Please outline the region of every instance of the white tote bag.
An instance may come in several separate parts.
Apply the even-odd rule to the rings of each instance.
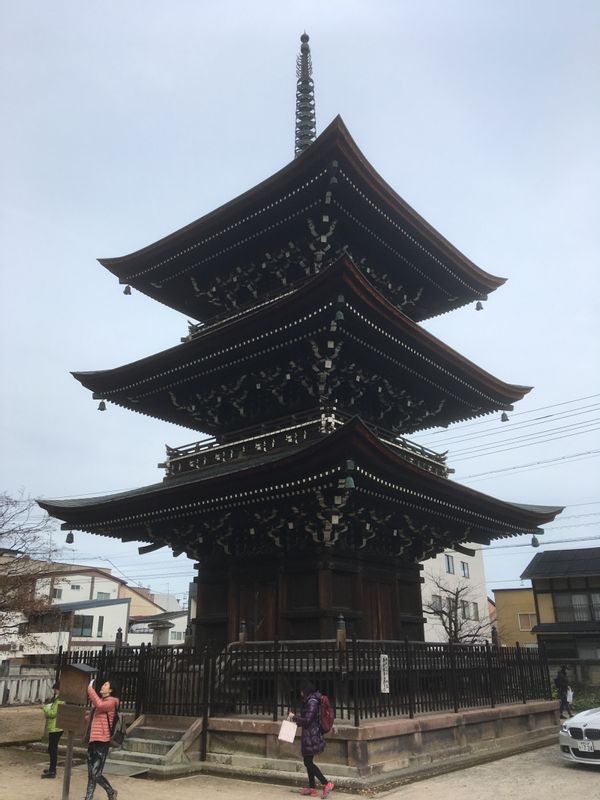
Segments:
[[[281,725],[281,727],[278,735],[278,739],[293,744],[297,729],[297,725],[295,723],[288,720],[284,720]]]
[[[572,703],[574,695],[573,691],[570,686],[569,686],[567,690],[566,697],[567,703]]]

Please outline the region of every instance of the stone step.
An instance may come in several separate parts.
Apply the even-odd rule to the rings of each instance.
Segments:
[[[164,755],[118,750],[113,749],[109,755],[109,760],[112,762],[125,763],[138,763],[150,766],[158,766],[166,764]]]
[[[125,738],[123,749],[128,752],[137,752],[162,755],[166,755],[176,743],[180,739],[174,740],[166,740],[139,738],[135,736]]]
[[[257,755],[243,755],[219,753],[207,753],[207,764],[224,766],[238,770],[251,772],[263,770],[271,773],[286,773],[287,777],[298,774],[305,777],[306,769],[302,760],[274,758],[268,758]],[[345,765],[331,764],[324,762],[319,762],[319,767],[326,776],[333,775],[337,777],[356,777],[356,769]]]
[[[140,726],[134,729],[131,734],[131,738],[147,739],[145,740],[154,739],[175,742],[180,740],[185,730],[170,729],[159,727],[144,725],[146,726]]]

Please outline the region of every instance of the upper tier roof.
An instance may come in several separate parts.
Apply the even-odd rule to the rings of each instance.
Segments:
[[[505,281],[478,268],[414,211],[374,170],[356,145],[339,115],[304,153],[268,179],[224,205],[178,231],[130,255],[99,261],[122,282],[199,321],[231,312],[285,289],[297,273],[303,276],[328,263],[332,255],[346,248],[377,288],[416,320],[426,319],[484,297]]]
[[[97,396],[133,410],[215,435],[261,423],[285,414],[303,412],[326,404],[399,434],[459,421],[513,406],[530,388],[503,382],[459,354],[407,317],[375,290],[347,256],[342,256],[331,268],[313,277],[285,295],[198,332],[190,341],[130,364],[99,372],[78,372],[73,375]]]

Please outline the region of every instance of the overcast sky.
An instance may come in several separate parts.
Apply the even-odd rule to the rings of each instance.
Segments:
[[[421,437],[424,444],[447,450],[458,481],[508,501],[568,506],[562,518],[546,529],[545,541],[569,540],[578,547],[600,546],[600,359],[598,310],[600,297],[600,2],[586,1],[399,0],[207,1],[110,0],[81,2],[0,0],[1,141],[2,465],[0,489],[50,498],[95,495],[157,482],[165,444],[185,444],[194,438],[190,431],[112,407],[104,414],[69,371],[111,368],[174,345],[187,331],[186,318],[135,292],[126,298],[117,282],[95,259],[130,253],[189,223],[261,181],[292,160],[294,136],[295,62],[303,29],[311,36],[319,133],[339,112],[364,155],[401,196],[468,257],[485,270],[509,279],[477,313],[472,305],[427,324],[428,330],[504,381],[536,387],[503,425],[495,418]],[[135,546],[77,532],[75,547],[63,550],[64,560],[117,566],[126,577],[161,590],[185,591],[192,564],[161,552],[138,559]],[[535,553],[521,536],[519,548],[491,548],[485,560],[489,589],[519,585],[518,576]],[[462,451],[508,439],[501,452]],[[538,432],[542,442],[522,437]]]

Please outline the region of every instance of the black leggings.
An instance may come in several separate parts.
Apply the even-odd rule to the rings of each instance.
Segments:
[[[327,779],[321,772],[318,766],[314,762],[314,755],[305,755],[303,758],[304,764],[307,770],[310,788],[315,788],[315,777],[319,780],[324,787],[327,782]]]
[[[55,773],[57,768],[58,750],[59,741],[62,735],[62,730],[48,733],[48,739],[49,767],[49,771]]]
[[[102,774],[109,748],[109,743],[96,741],[89,744],[87,753],[88,781],[85,800],[91,800],[97,783],[106,791],[109,798],[113,796],[114,790],[110,783]]]

